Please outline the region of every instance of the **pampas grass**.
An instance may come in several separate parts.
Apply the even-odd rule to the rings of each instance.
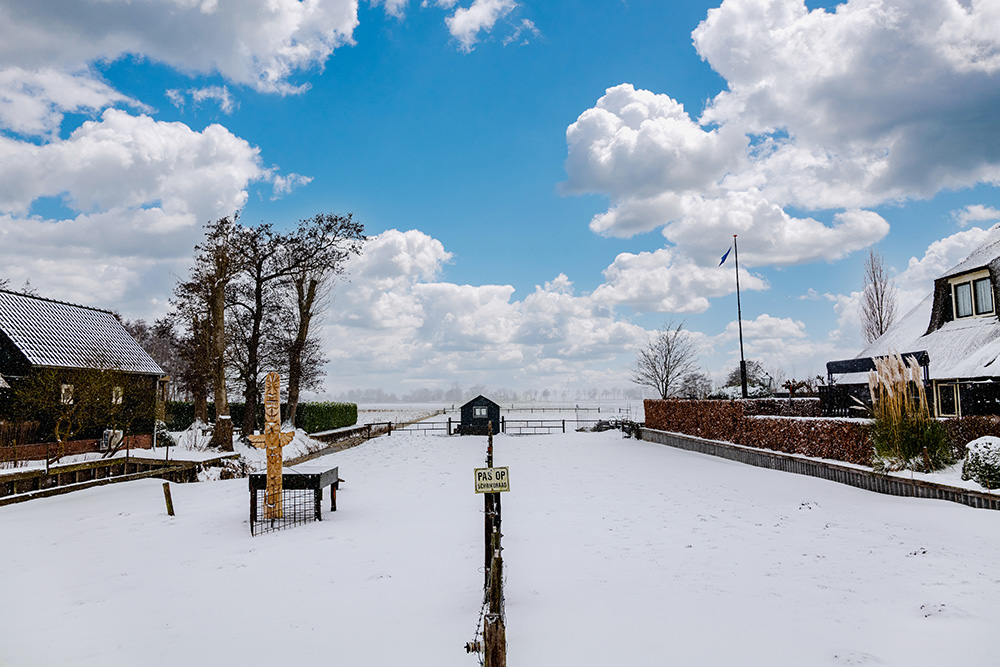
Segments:
[[[920,365],[912,357],[907,364],[898,352],[891,352],[888,356],[874,359],[876,368],[867,375],[871,394],[873,423],[871,434],[875,452],[875,467],[887,470],[912,469],[932,470],[944,467],[953,462],[954,457],[947,445],[945,428],[930,416]]]

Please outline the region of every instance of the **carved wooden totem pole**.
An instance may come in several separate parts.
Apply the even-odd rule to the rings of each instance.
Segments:
[[[250,435],[249,440],[254,446],[265,449],[267,462],[267,483],[264,501],[264,519],[271,519],[283,517],[282,496],[282,448],[293,440],[294,432],[280,432],[280,376],[273,372],[266,375],[264,403],[265,426],[263,435]]]

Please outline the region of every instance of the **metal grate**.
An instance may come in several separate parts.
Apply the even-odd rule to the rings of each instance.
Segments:
[[[250,528],[252,535],[276,531],[315,520],[318,512],[318,505],[321,501],[317,496],[316,491],[307,489],[291,489],[283,488],[282,493],[282,509],[281,516],[268,518],[267,513],[268,509],[265,505],[266,492],[260,491],[254,494],[255,498],[251,507]]]

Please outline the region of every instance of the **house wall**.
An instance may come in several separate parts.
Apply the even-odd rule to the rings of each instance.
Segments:
[[[79,439],[97,439],[105,428],[113,427],[137,433],[152,433],[154,420],[157,377],[134,374],[123,374],[123,413],[128,415],[128,423],[85,423],[84,428],[74,435]],[[61,384],[70,384],[80,388],[84,386],[91,371],[74,369],[30,369],[23,377],[9,380],[14,390],[0,392],[0,419],[14,422],[27,421],[39,421],[38,437],[43,440],[54,440],[55,412],[27,414],[27,409],[19,404],[16,391],[18,383],[30,381],[38,374],[45,372],[55,372],[47,389],[54,394],[48,399],[54,402],[59,400],[58,392]],[[110,392],[106,398],[110,404],[111,398]]]

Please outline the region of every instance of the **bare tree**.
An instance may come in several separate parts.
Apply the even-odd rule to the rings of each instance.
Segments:
[[[893,281],[889,274],[883,256],[872,248],[865,262],[865,281],[862,296],[861,319],[862,332],[866,343],[871,343],[885,333],[895,320],[897,313],[897,290]]]
[[[225,321],[227,299],[230,283],[240,270],[242,258],[234,251],[232,238],[237,230],[238,213],[231,217],[225,217],[206,225],[206,239],[195,248],[196,252],[195,263],[188,281],[178,286],[175,293],[180,301],[186,301],[191,306],[193,327],[205,325],[207,331],[202,332],[207,338],[210,376],[214,393],[216,420],[211,446],[228,451],[232,450],[232,425],[230,417],[226,381],[226,355],[227,339]]]
[[[296,309],[296,321],[288,348],[289,371],[287,421],[294,423],[309,347],[310,336],[315,336],[315,330],[310,330],[313,320],[324,306],[324,296],[335,278],[344,273],[346,260],[352,255],[360,255],[364,240],[363,225],[353,220],[352,215],[318,214],[311,219],[301,220],[288,245],[289,253],[287,264],[294,267],[289,283],[294,294]]]
[[[686,398],[699,399],[703,399],[712,392],[712,384],[711,377],[706,373],[698,371],[692,371],[684,376],[681,380],[679,394]]]
[[[664,399],[677,393],[680,388],[683,377],[697,370],[697,347],[689,332],[683,330],[683,323],[675,325],[671,320],[639,351],[634,369],[630,379],[634,383],[653,388]]]
[[[232,307],[230,362],[236,373],[243,392],[245,407],[242,427],[245,434],[253,433],[265,373],[283,364],[285,356],[281,333],[281,296],[278,289],[279,284],[290,277],[295,267],[282,260],[291,254],[284,251],[289,239],[273,230],[272,225],[266,223],[253,227],[237,229],[233,237],[234,250],[242,259],[241,271],[234,281],[230,296]]]

